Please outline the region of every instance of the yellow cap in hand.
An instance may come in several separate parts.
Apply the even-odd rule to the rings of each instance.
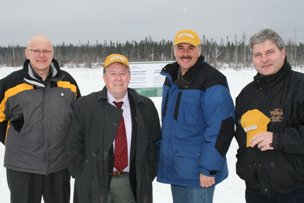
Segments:
[[[270,121],[270,117],[269,119],[267,116],[257,109],[252,109],[254,110],[249,110],[241,116],[241,125],[246,133],[247,134],[246,141],[246,147],[249,147],[251,139],[257,134],[259,133],[266,132],[267,130],[267,126]]]

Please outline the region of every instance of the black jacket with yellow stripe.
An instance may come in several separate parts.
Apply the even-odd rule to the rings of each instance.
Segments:
[[[304,186],[304,88],[304,74],[292,70],[286,59],[283,66],[275,75],[263,76],[258,74],[254,77],[254,81],[247,85],[241,92],[236,100],[236,119],[240,121],[243,114],[250,110],[257,109],[270,118],[270,122],[267,127],[267,131],[273,132],[273,144],[274,150],[262,151],[257,148],[246,147],[246,133],[238,121],[236,128],[236,136],[239,146],[237,157],[237,173],[246,183],[247,187],[258,189],[265,195],[272,195],[276,193],[288,193]]]
[[[4,166],[9,169],[19,171],[40,174],[49,174],[67,168],[68,164],[66,152],[66,144],[67,132],[71,121],[73,105],[76,99],[80,94],[79,89],[75,81],[70,74],[60,69],[57,61],[53,59],[50,68],[50,73],[46,80],[42,81],[40,77],[31,68],[30,61],[26,60],[22,69],[14,72],[0,80],[0,137],[5,146]]]

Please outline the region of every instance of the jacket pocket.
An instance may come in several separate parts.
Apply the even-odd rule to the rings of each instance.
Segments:
[[[86,202],[90,199],[92,198],[91,193],[92,188],[91,181],[92,181],[90,176],[91,172],[92,174],[90,165],[91,163],[87,160],[85,160],[82,164],[80,168],[80,170],[78,174],[75,178],[75,182],[76,194],[77,195],[80,202]]]
[[[174,175],[176,179],[183,180],[198,180],[200,172],[199,170],[199,166],[200,152],[199,147],[195,146],[179,145],[174,145],[173,148],[173,154],[174,162],[173,167],[174,165],[173,171],[173,175]]]
[[[184,118],[183,118],[186,125],[195,125],[199,123],[202,123],[203,114],[202,110],[200,106],[200,100],[196,98],[184,98],[183,103],[183,110]]]
[[[11,121],[11,124],[18,133],[20,133],[22,129],[24,123],[24,119],[23,115],[18,118]]]
[[[256,183],[257,181],[256,163],[254,161],[252,154],[253,154],[252,150],[248,151],[248,149],[242,149],[242,151],[241,152],[239,148],[239,151],[237,155],[236,171],[239,177],[242,179],[251,183]]]

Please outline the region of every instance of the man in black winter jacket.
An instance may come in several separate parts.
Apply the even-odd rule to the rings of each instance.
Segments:
[[[111,54],[106,59],[104,63],[103,76],[105,87],[100,91],[92,93],[79,99],[75,106],[67,143],[67,150],[70,160],[70,171],[75,180],[75,187],[76,195],[73,203],[152,203],[152,182],[156,175],[157,169],[157,159],[159,148],[158,142],[161,134],[160,128],[160,124],[157,110],[151,99],[140,95],[133,89],[128,88],[131,75],[128,60],[126,57],[120,54]]]
[[[304,93],[303,89],[304,85],[304,75],[292,70],[290,65],[287,61],[283,40],[277,33],[270,29],[264,29],[253,35],[250,39],[250,47],[252,51],[252,59],[257,71],[257,74],[252,82],[247,85],[241,92],[236,99],[236,120],[238,121],[236,129],[236,136],[239,146],[237,157],[237,173],[246,183],[246,203],[266,203],[270,202],[275,203],[285,203],[289,202],[300,203],[304,202]]]

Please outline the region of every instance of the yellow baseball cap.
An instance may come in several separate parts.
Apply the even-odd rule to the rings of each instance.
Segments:
[[[185,29],[185,30],[178,31],[176,34],[173,42],[174,46],[181,43],[187,43],[192,45],[196,47],[197,46],[201,44],[201,40],[197,33],[195,31],[191,30],[189,30]]]
[[[266,132],[267,130],[267,126],[270,121],[270,117],[269,119],[267,116],[257,109],[252,109],[254,110],[249,110],[241,116],[241,125],[246,133],[247,134],[246,141],[246,147],[249,147],[251,139],[257,134],[259,133]]]
[[[117,54],[112,54],[108,56],[107,56],[104,62],[103,67],[105,68],[114,63],[120,63],[127,66],[128,67],[129,67],[129,63],[127,57],[123,56],[125,55]]]

